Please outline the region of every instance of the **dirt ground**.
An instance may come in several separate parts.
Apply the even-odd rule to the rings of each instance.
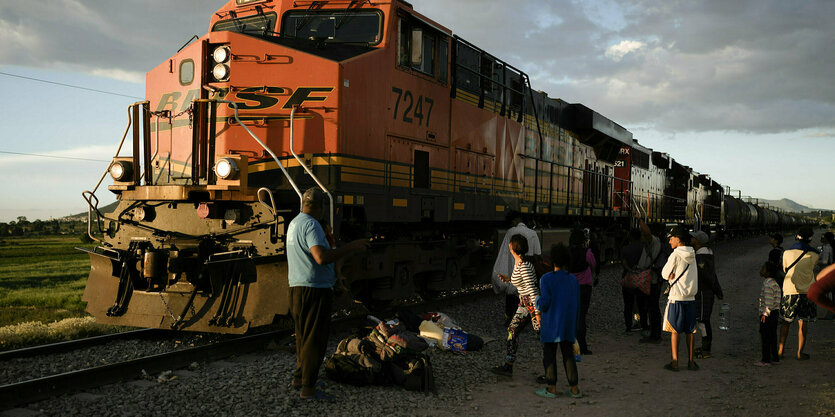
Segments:
[[[512,379],[496,379],[472,388],[472,400],[467,404],[475,415],[502,416],[514,415],[522,416],[571,414],[589,416],[637,415],[670,416],[698,415],[769,416],[835,416],[835,320],[811,322],[805,352],[811,355],[811,361],[795,360],[797,352],[797,324],[791,327],[783,361],[779,365],[763,368],[752,365],[760,359],[757,311],[757,302],[761,282],[758,271],[770,248],[765,238],[759,237],[715,245],[718,275],[726,297],[715,305],[712,319],[714,331],[713,358],[698,360],[700,371],[688,371],[684,361],[679,372],[665,371],[662,366],[670,361],[670,338],[666,332],[661,344],[639,344],[640,332],[622,336],[617,325],[602,333],[590,324],[589,343],[594,355],[584,356],[578,368],[583,399],[572,399],[563,393],[557,399],[542,399],[533,392],[542,386],[535,383],[535,376],[541,374],[541,357],[519,358]],[[731,330],[718,330],[718,311],[721,301],[731,304]],[[622,306],[620,295],[600,293],[597,301],[615,299]],[[564,392],[567,386],[564,374],[560,368],[557,390]],[[686,347],[681,342],[679,358],[686,358]],[[794,242],[788,235],[784,247],[788,248]],[[610,319],[620,323],[620,315]],[[593,294],[592,310],[596,305]]]

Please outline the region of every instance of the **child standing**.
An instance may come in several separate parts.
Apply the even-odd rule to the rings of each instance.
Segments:
[[[759,330],[761,337],[762,359],[754,364],[757,366],[769,366],[773,363],[779,362],[777,339],[777,332],[781,295],[781,289],[775,277],[779,277],[780,273],[778,266],[769,260],[762,267],[760,271],[760,276],[764,278],[759,297],[759,311],[760,325]]]
[[[529,322],[533,322],[534,331],[539,332],[539,322],[534,315],[539,313],[534,306],[539,294],[539,290],[536,284],[537,277],[532,263],[529,258],[525,255],[528,251],[528,242],[524,236],[518,234],[512,236],[509,243],[509,248],[515,262],[513,271],[509,280],[511,284],[517,288],[519,296],[519,305],[508,327],[505,364],[492,368],[493,373],[504,376],[512,376],[513,365],[516,355],[518,343],[518,334]]]
[[[580,286],[575,277],[565,270],[571,259],[570,250],[561,244],[552,247],[551,254],[554,270],[541,278],[541,295],[536,304],[540,311],[542,328],[540,335],[540,339],[543,344],[543,364],[546,373],[545,378],[547,387],[536,391],[536,395],[547,398],[556,398],[557,366],[557,351],[561,351],[563,364],[569,388],[565,395],[574,398],[581,398],[582,394],[578,386],[578,374],[573,349],[580,310]]]

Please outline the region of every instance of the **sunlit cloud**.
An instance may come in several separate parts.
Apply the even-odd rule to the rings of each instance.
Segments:
[[[605,56],[611,59],[616,62],[620,61],[624,57],[628,54],[644,48],[646,44],[642,42],[629,40],[624,40],[617,44],[613,45],[606,49]]]

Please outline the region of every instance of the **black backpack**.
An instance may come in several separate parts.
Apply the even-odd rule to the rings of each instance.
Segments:
[[[395,384],[403,386],[406,390],[429,392],[435,392],[434,376],[430,360],[428,356],[422,355],[410,355],[399,360],[388,363],[392,378]]]

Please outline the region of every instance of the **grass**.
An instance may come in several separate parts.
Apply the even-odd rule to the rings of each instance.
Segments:
[[[0,307],[0,327],[28,321],[50,322],[70,317],[80,317],[85,315],[84,311],[85,305],[81,298],[90,268],[88,256],[73,248],[82,244],[76,236],[51,236],[47,237],[17,238],[4,239],[4,244],[0,246]]]

